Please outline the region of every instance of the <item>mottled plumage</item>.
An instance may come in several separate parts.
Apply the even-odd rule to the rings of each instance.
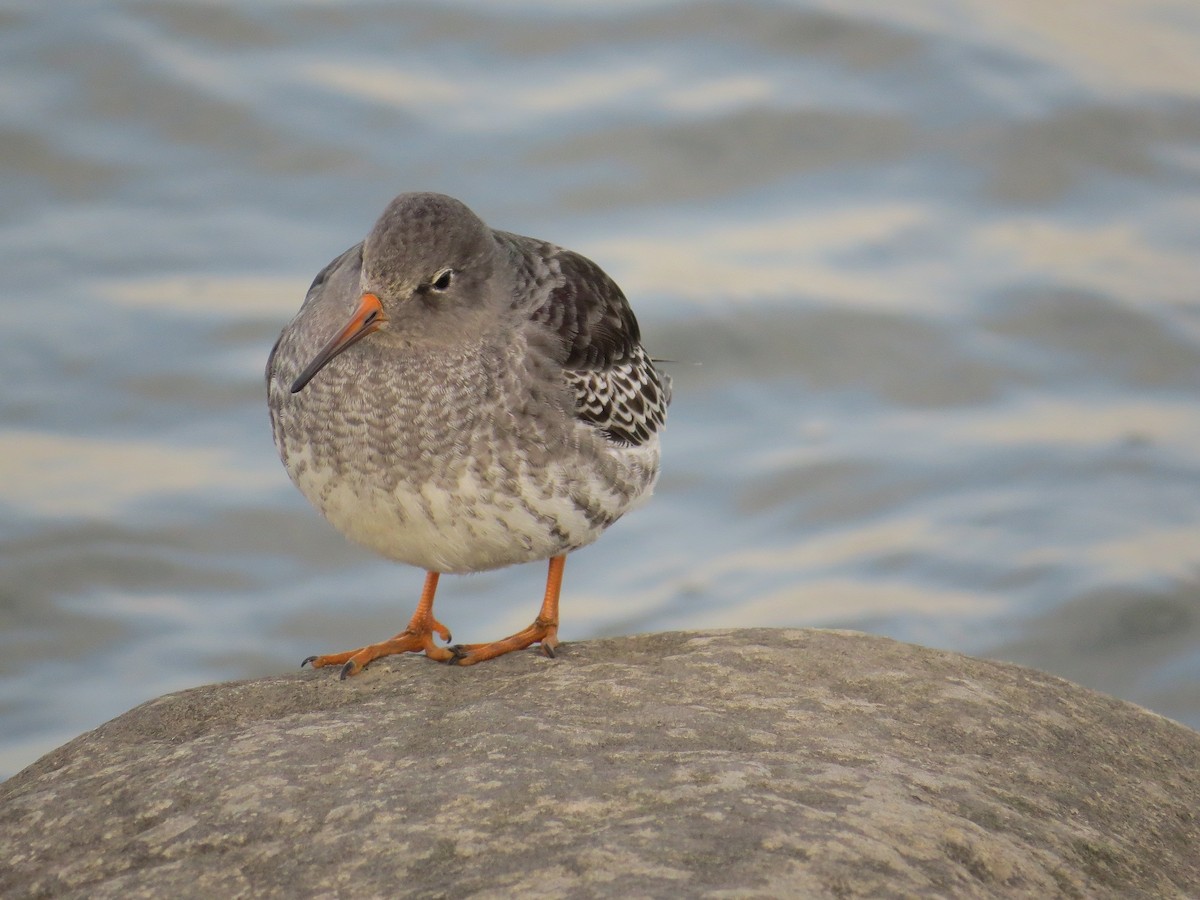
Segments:
[[[365,240],[331,262],[315,279],[296,318],[285,328],[267,363],[268,400],[275,441],[288,472],[305,496],[345,535],[387,556],[434,573],[479,571],[539,559],[558,559],[591,542],[615,520],[649,496],[658,473],[659,441],[671,390],[641,346],[637,322],[621,290],[594,262],[550,243],[490,229],[459,201],[438,194],[406,194],[394,199]],[[429,650],[433,595],[427,580],[429,608],[421,645],[401,648]],[[450,654],[461,663],[499,654],[465,648]],[[349,675],[376,656],[362,650],[344,667]],[[552,652],[552,630],[535,639]]]

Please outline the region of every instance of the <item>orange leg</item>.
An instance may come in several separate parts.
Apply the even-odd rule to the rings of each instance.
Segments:
[[[488,643],[457,645],[451,648],[454,658],[451,662],[461,665],[470,665],[539,643],[545,655],[554,658],[557,644],[558,612],[561,585],[566,555],[550,558],[544,600],[538,615],[532,624],[521,631],[500,640]]]
[[[439,572],[428,571],[419,603],[405,631],[400,633],[385,641],[342,653],[307,657],[301,665],[311,664],[314,669],[332,665],[341,665],[340,679],[344,679],[357,673],[370,662],[385,656],[407,652],[424,652],[430,658],[441,661],[449,661],[457,656],[450,648],[436,646],[433,639],[435,633],[448,643],[451,638],[449,630],[434,618],[432,610],[439,577]]]

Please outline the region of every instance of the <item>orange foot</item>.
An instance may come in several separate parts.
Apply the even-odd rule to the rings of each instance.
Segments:
[[[333,665],[341,665],[340,680],[355,675],[371,662],[382,657],[395,654],[424,651],[427,656],[438,661],[449,661],[456,658],[456,653],[449,648],[436,646],[433,637],[435,633],[447,644],[451,639],[450,630],[433,617],[432,606],[438,580],[438,572],[428,572],[420,602],[406,630],[385,641],[370,645],[354,650],[334,654],[310,656],[303,661],[301,666],[310,665],[315,669]]]
[[[449,648],[452,655],[451,663],[465,666],[470,665],[511,652],[524,649],[536,643],[540,643],[543,654],[554,659],[557,645],[557,622],[546,622],[540,615],[530,626],[508,637],[493,642],[455,645]]]
[[[530,626],[510,636],[494,642],[474,644],[458,645],[449,648],[452,655],[451,664],[471,665],[540,643],[542,651],[546,656],[554,658],[557,645],[558,609],[565,556],[550,558],[544,602],[538,615]]]

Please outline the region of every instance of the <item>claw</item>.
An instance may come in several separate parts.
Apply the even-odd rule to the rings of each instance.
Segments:
[[[318,658],[317,655],[310,655],[302,661],[299,668],[304,668],[312,663]]]
[[[352,659],[346,662],[342,667],[339,674],[339,680],[344,680],[348,677],[356,673],[359,667],[355,661]]]

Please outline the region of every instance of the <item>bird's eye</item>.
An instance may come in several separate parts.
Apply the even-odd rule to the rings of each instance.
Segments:
[[[430,286],[433,290],[441,292],[448,289],[452,281],[454,273],[451,269],[447,268],[439,272],[430,282]]]

